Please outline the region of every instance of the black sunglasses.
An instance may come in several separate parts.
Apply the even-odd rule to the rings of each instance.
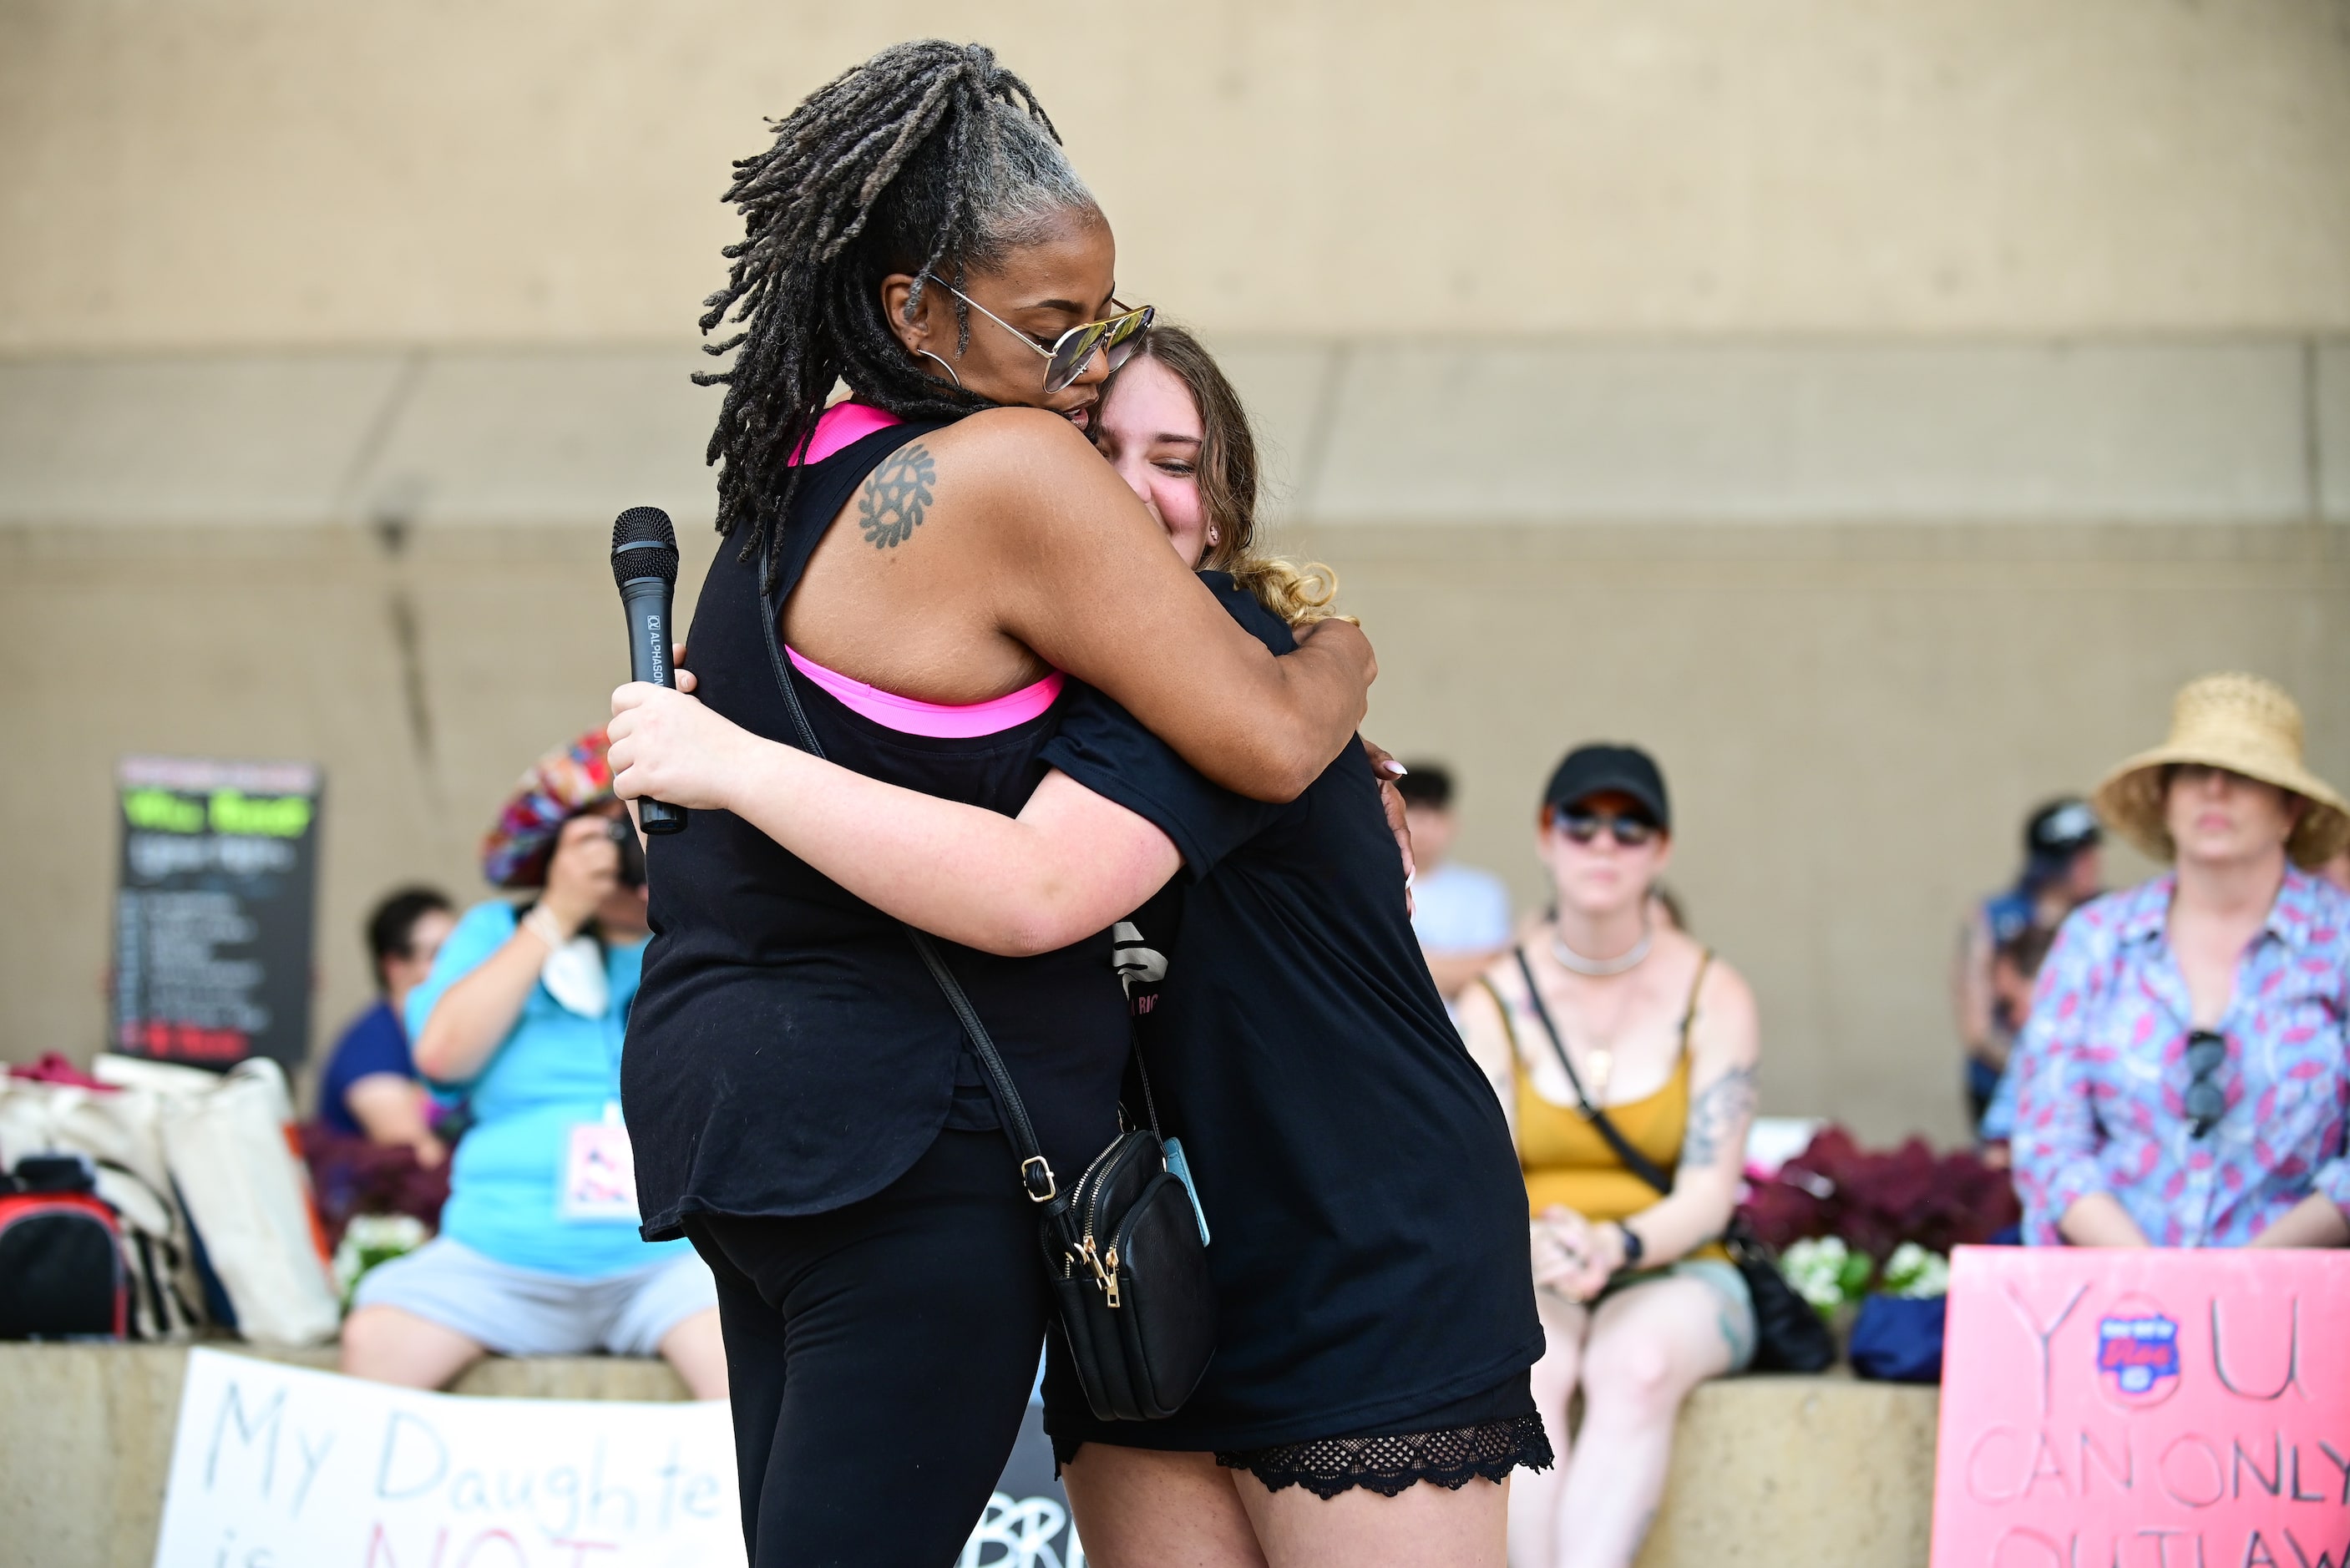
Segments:
[[[2227,1098],[2217,1078],[2227,1059],[2227,1044],[2223,1035],[2214,1031],[2197,1029],[2187,1037],[2186,1058],[2191,1076],[2184,1099],[2184,1107],[2192,1124],[2192,1137],[2200,1138],[2208,1135],[2224,1116]]]
[[[1580,846],[1591,845],[1603,831],[1610,833],[1618,846],[1627,849],[1644,846],[1656,837],[1659,831],[1654,824],[1642,818],[1626,815],[1612,815],[1568,809],[1557,813],[1556,821],[1559,828],[1571,841]]]

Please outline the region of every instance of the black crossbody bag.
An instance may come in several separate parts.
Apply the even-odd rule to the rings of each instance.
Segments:
[[[1203,1241],[1189,1189],[1170,1168],[1138,1041],[1131,1044],[1149,1127],[1124,1129],[1092,1162],[1072,1188],[1063,1192],[1039,1143],[1008,1069],[963,990],[928,933],[900,922],[919,956],[944,995],[984,1074],[1004,1132],[1020,1159],[1017,1179],[1039,1210],[1043,1262],[1058,1322],[1088,1405],[1098,1420],[1149,1420],[1172,1416],[1196,1387],[1213,1353],[1215,1307]],[[794,688],[776,630],[777,608],[762,591],[759,611],[775,679],[803,748],[819,758],[825,753]]]
[[[1815,1311],[1792,1287],[1780,1271],[1773,1251],[1753,1231],[1742,1213],[1734,1212],[1720,1240],[1749,1288],[1757,1325],[1755,1369],[1814,1373],[1826,1369],[1836,1357],[1834,1339]],[[1673,1180],[1622,1135],[1603,1109],[1591,1103],[1564,1046],[1563,1040],[1543,1000],[1522,946],[1514,953],[1533,1008],[1574,1091],[1579,1112],[1600,1134],[1628,1170],[1664,1197],[1672,1194]],[[1695,1008],[1694,992],[1683,1029],[1683,1049]]]

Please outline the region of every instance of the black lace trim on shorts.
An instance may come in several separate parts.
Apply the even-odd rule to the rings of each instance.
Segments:
[[[1513,1469],[1548,1469],[1555,1458],[1540,1415],[1531,1413],[1501,1420],[1409,1434],[1326,1438],[1253,1450],[1216,1453],[1219,1465],[1253,1473],[1272,1491],[1298,1484],[1326,1501],[1357,1486],[1390,1498],[1422,1481],[1457,1490],[1473,1479],[1502,1482]]]

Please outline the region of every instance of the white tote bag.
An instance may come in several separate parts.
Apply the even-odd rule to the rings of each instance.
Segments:
[[[194,1093],[169,1093],[162,1101],[160,1122],[164,1156],[203,1248],[235,1313],[240,1334],[254,1342],[286,1345],[312,1345],[334,1337],[340,1315],[328,1261],[322,1254],[307,1173],[290,1145],[292,1106],[283,1073],[273,1061],[252,1058]]]

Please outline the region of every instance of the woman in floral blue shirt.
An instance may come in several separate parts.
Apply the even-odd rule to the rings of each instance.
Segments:
[[[2350,805],[2303,765],[2301,712],[2282,690],[2249,675],[2198,680],[2178,694],[2168,743],[2125,763],[2099,786],[2095,803],[2116,830],[2175,869],[2151,881],[2094,901],[2067,919],[2044,966],[2019,1047],[2017,1124],[2012,1148],[2028,1241],[2040,1244],[2310,1247],[2350,1244],[2350,895],[2309,872],[2350,843]]]

